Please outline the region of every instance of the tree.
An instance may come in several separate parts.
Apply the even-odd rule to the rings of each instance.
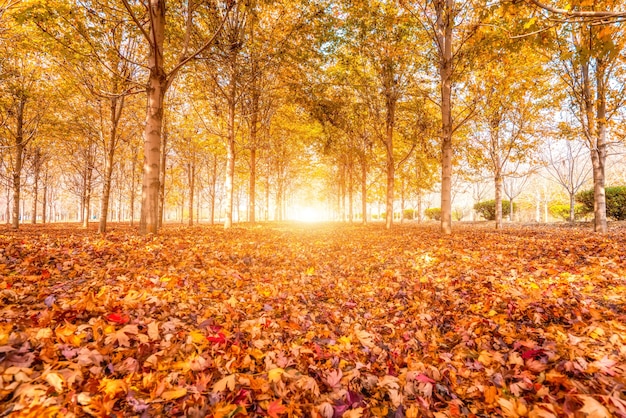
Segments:
[[[20,209],[24,163],[27,156],[29,145],[37,135],[40,123],[44,116],[47,104],[44,85],[46,80],[42,73],[43,67],[47,61],[44,55],[36,50],[30,39],[32,27],[19,25],[15,15],[11,15],[7,17],[15,31],[4,35],[8,37],[0,42],[0,53],[3,57],[0,90],[0,147],[9,150],[8,167],[10,174],[12,186],[12,219],[11,224],[14,229],[18,229],[20,222]]]
[[[166,18],[166,0],[150,0],[145,2],[121,0],[137,31],[143,36],[148,49],[147,67],[149,72],[146,88],[148,105],[144,133],[144,169],[142,185],[142,205],[140,225],[140,234],[157,233],[159,221],[160,167],[161,139],[165,94],[182,68],[199,55],[211,47],[229,16],[234,2],[219,3],[215,9],[211,4],[188,2],[186,8],[169,2],[170,12],[182,21],[182,38],[167,32],[168,27],[167,23],[172,21]],[[171,41],[168,45],[171,49],[180,51],[177,62],[168,70],[165,62],[168,57],[164,48],[166,36]],[[193,18],[202,12],[204,19],[202,24],[197,24]]]
[[[553,181],[560,185],[567,192],[569,199],[569,214],[568,219],[570,223],[575,223],[575,196],[587,180],[591,171],[591,167],[588,163],[590,159],[586,154],[587,149],[584,143],[570,139],[565,139],[559,144],[554,144],[548,143],[545,155],[544,155],[547,173]]]
[[[568,90],[571,107],[578,123],[579,128],[590,152],[594,190],[594,231],[604,233],[608,231],[605,190],[605,173],[608,150],[610,128],[618,122],[619,110],[626,99],[618,81],[623,75],[625,69],[623,44],[625,39],[621,26],[617,24],[605,24],[599,25],[593,20],[569,21],[561,27],[557,40],[558,52],[558,61],[561,65],[561,78]],[[603,2],[588,4],[584,2],[573,4],[573,9],[585,15],[597,14],[599,9],[604,8],[610,9],[610,5]]]
[[[504,177],[516,174],[506,172],[505,167],[515,167],[521,162],[529,160],[538,145],[537,126],[545,115],[543,114],[549,103],[543,97],[549,97],[547,78],[543,72],[540,57],[533,53],[532,45],[513,45],[501,38],[491,39],[486,35],[487,49],[482,53],[493,55],[479,71],[474,72],[474,76],[482,81],[473,87],[478,105],[478,109],[471,124],[473,130],[469,147],[470,161],[473,165],[487,166],[492,175],[494,183],[496,211],[495,218],[495,229],[502,229],[502,193]]]
[[[441,231],[445,234],[451,234],[452,208],[453,137],[455,131],[465,123],[472,112],[472,107],[455,106],[457,100],[462,94],[456,89],[472,58],[472,54],[468,53],[471,47],[471,39],[475,34],[483,17],[489,10],[481,0],[474,2],[458,2],[454,0],[429,0],[423,3],[406,0],[401,0],[401,4],[418,16],[431,41],[433,47],[430,52],[431,62],[439,75],[439,103],[441,111],[441,129],[440,133],[441,155]]]

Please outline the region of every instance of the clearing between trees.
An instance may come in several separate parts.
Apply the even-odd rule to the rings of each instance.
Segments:
[[[366,226],[286,224],[263,224],[224,228],[204,226],[189,228],[167,226],[159,236],[140,236],[127,227],[116,225],[105,236],[70,225],[24,226],[21,231],[0,230],[0,416],[125,416],[414,417],[495,416],[518,417],[626,417],[626,232],[622,226],[613,227],[609,235],[596,235],[585,229],[560,227],[492,229],[460,226],[452,237],[439,234],[435,226],[404,225],[388,231],[381,225]]]

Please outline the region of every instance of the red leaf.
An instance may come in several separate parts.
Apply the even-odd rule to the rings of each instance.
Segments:
[[[208,336],[206,337],[209,342],[211,342],[215,344],[222,344],[226,342],[226,338],[224,333],[223,335],[221,332],[214,336]]]
[[[416,380],[423,383],[435,383],[435,380],[434,380],[429,377],[425,375],[420,373],[415,377],[415,381]]]
[[[43,269],[41,273],[41,278],[44,279],[49,279],[51,276],[50,272],[46,269]]]
[[[529,350],[524,352],[521,357],[525,360],[527,360],[534,357],[543,355],[545,353],[544,350],[540,349],[538,350]]]
[[[127,314],[109,313],[105,318],[109,321],[119,324],[126,324],[130,319]]]

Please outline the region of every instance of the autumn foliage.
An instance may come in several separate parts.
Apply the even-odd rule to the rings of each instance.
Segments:
[[[606,237],[568,228],[487,230],[459,228],[455,236],[442,236],[432,227],[405,226],[388,232],[381,227],[277,225],[232,228],[165,228],[160,236],[140,237],[119,226],[105,236],[68,226],[25,227],[21,232],[0,231],[0,416],[131,416],[408,417],[504,416],[509,417],[626,417],[626,338],[624,232],[618,228]]]

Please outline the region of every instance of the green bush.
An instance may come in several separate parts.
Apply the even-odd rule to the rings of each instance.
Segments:
[[[570,208],[569,204],[556,203],[549,206],[549,210],[552,216],[568,221],[570,213]],[[585,207],[581,204],[575,204],[574,209],[574,214],[575,220],[581,219],[586,214]]]
[[[496,219],[495,200],[490,200],[477,203],[474,206],[474,210],[482,216],[486,220],[492,221]],[[510,216],[510,201],[506,200],[502,200],[502,211],[503,217]],[[516,203],[514,203],[514,210],[518,209]]]
[[[441,220],[441,208],[429,208],[425,210],[425,216],[430,219],[432,220],[439,221]]]
[[[404,210],[404,219],[407,220],[414,220],[417,214],[415,210],[411,208]]]
[[[606,198],[606,205],[607,217],[608,217],[614,220],[626,220],[626,186],[618,186],[614,187],[609,187],[605,188]],[[594,196],[593,189],[587,190],[581,192],[576,195],[576,201],[582,205],[584,214],[593,213],[594,203]]]

